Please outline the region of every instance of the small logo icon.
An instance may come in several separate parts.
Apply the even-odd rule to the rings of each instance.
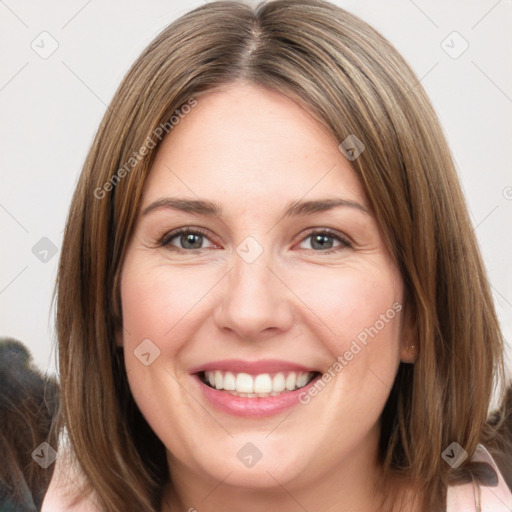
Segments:
[[[442,453],[442,457],[451,467],[455,469],[461,465],[468,457],[468,453],[456,442],[452,442]]]
[[[242,259],[248,263],[253,263],[263,252],[263,248],[255,238],[251,236],[248,236],[237,246],[236,251]]]
[[[366,149],[364,144],[355,134],[350,134],[339,144],[338,148],[343,155],[350,161],[356,160],[362,153]]]
[[[251,468],[262,458],[262,453],[252,442],[247,442],[237,453],[238,458],[246,467]]]
[[[42,31],[31,43],[31,47],[35,53],[36,53],[43,59],[47,59],[58,49],[59,45],[57,41],[51,34],[46,31]]]
[[[53,242],[46,237],[42,237],[32,248],[32,252],[41,262],[46,263],[57,253],[57,248]]]
[[[469,47],[469,43],[465,40],[461,34],[456,31],[452,31],[441,43],[441,47],[452,59],[456,59],[460,57]]]
[[[161,352],[157,345],[153,343],[150,339],[145,339],[138,345],[134,351],[134,355],[146,366],[150,365],[159,357]]]
[[[38,463],[43,469],[47,469],[57,458],[57,451],[53,449],[53,447],[46,442],[42,442],[31,454],[34,461]]]

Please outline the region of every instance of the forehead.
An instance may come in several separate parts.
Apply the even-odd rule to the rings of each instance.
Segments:
[[[169,133],[160,147],[145,185],[145,202],[159,196],[170,194],[208,196],[222,202],[242,198],[246,201],[264,195],[267,201],[286,201],[300,198],[308,194],[337,195],[365,202],[362,188],[349,163],[338,149],[338,143],[329,131],[309,113],[291,99],[277,92],[259,86],[244,84],[233,84],[220,90],[210,91],[197,97],[197,104]]]

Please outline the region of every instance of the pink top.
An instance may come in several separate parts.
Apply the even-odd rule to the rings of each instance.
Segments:
[[[512,512],[512,494],[491,455],[483,445],[479,444],[471,460],[488,463],[495,470],[498,477],[498,485],[494,487],[475,484],[472,482],[465,484],[449,486],[447,492],[447,505],[446,512]]]

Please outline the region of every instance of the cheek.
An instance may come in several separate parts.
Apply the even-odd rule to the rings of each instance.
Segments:
[[[143,414],[150,420],[159,408],[155,402],[154,390],[164,387],[172,391],[176,385],[171,376],[175,374],[175,369],[180,348],[180,340],[184,338],[175,333],[187,323],[178,321],[185,315],[187,302],[183,297],[187,295],[187,290],[178,293],[182,284],[172,279],[172,272],[164,272],[162,268],[150,269],[138,258],[126,258],[121,283],[121,297],[123,320],[122,342],[126,369],[131,391]]]
[[[372,265],[361,265],[332,270],[329,277],[324,276],[320,279],[302,274],[298,295],[314,314],[310,316],[309,325],[316,325],[315,336],[330,353],[331,362],[324,370],[325,378],[330,380],[331,393],[323,394],[323,399],[336,402],[339,410],[346,412],[348,408],[353,416],[368,414],[370,405],[377,411],[381,408],[394,381],[400,360],[402,281],[398,270],[384,260],[375,259]]]
[[[211,287],[210,279],[199,268],[188,272],[178,268],[174,269],[166,264],[155,267],[145,266],[141,259],[137,264],[127,260],[121,283],[121,297],[124,326],[124,344],[136,344],[147,338],[155,340],[159,340],[160,350],[170,353],[177,349],[175,340],[183,339],[193,325],[199,299],[204,296]]]
[[[297,294],[310,309],[320,323],[331,348],[337,351],[345,349],[352,339],[359,339],[363,344],[366,336],[367,340],[388,338],[397,341],[399,337],[400,315],[402,295],[401,279],[393,267],[380,265],[355,268],[333,269],[329,276],[308,276],[303,274],[298,281]]]
[[[192,307],[194,293],[198,293],[179,280],[179,273],[163,267],[149,268],[143,261],[135,259],[126,261],[121,282],[121,298],[123,317],[123,348],[125,365],[131,393],[141,412],[158,436],[162,439],[169,422],[169,416],[163,413],[172,410],[183,410],[191,405],[184,400],[179,379],[180,359],[180,352],[189,333],[184,331],[189,327],[187,311]]]
[[[151,259],[145,258],[135,250],[125,261],[121,282],[121,299],[123,318],[122,342],[126,369],[131,390],[135,400],[146,418],[153,427],[157,426],[161,420],[159,411],[168,408],[190,408],[181,391],[182,379],[187,376],[182,356],[187,348],[187,341],[193,338],[195,330],[204,322],[201,299],[212,289],[218,277],[197,267],[188,269],[166,265],[153,265]],[[171,402],[167,401],[170,396],[174,397]]]

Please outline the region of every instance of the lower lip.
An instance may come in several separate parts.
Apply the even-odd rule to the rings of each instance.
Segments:
[[[312,387],[321,375],[316,376],[312,381],[305,386],[297,390],[286,392],[272,397],[258,398],[239,397],[226,392],[217,390],[206,385],[197,374],[193,376],[199,383],[203,393],[208,401],[215,407],[229,414],[242,417],[264,417],[278,414],[299,403],[299,396],[303,393],[307,393],[309,388]]]

